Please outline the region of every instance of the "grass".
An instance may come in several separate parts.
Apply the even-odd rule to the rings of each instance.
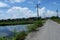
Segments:
[[[23,31],[16,36],[16,40],[24,40],[28,33]]]
[[[28,33],[24,31],[21,32],[16,34],[14,34],[16,35],[11,38],[4,37],[0,37],[0,40],[24,40],[25,39],[25,35],[26,37]]]
[[[38,20],[36,21],[32,24],[28,26],[28,30],[29,32],[34,31],[36,31],[38,27],[42,27],[42,26],[45,21],[41,20]]]
[[[29,33],[33,31],[36,31],[37,28],[42,26],[43,24],[44,22],[45,24],[45,20],[40,20],[42,19],[38,20],[37,20],[33,22],[33,24],[28,25],[27,30],[28,28],[28,31],[24,31],[20,32],[17,33],[15,29],[14,30],[14,34],[12,38],[2,37],[0,37],[0,40],[24,40],[25,38],[28,34]]]
[[[51,18],[51,19],[60,24],[60,18],[54,17]]]
[[[0,22],[0,26],[11,25],[17,25],[28,24],[32,24],[34,21],[33,22],[29,21],[17,21],[13,22],[9,21],[10,22]]]
[[[42,18],[33,17],[31,18],[24,18],[16,19],[12,19],[0,20],[0,26],[11,25],[17,25],[28,24],[33,24],[37,19],[41,19]]]

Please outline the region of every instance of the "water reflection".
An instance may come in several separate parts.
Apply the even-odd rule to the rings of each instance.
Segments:
[[[15,28],[17,32],[24,31],[22,30],[27,31],[26,27],[28,26],[26,25],[14,25],[12,26],[0,26],[0,36],[11,36],[13,34],[14,30]]]

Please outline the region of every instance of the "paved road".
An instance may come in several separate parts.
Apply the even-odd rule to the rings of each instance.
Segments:
[[[58,24],[55,22],[51,20],[48,20],[41,29],[40,27],[39,30],[40,31],[30,33],[26,38],[25,40],[60,40],[60,24]]]

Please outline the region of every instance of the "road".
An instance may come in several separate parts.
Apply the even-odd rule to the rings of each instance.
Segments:
[[[60,24],[57,23],[51,20],[47,20],[47,21],[44,25],[43,27],[39,28],[39,31],[35,32],[31,32],[26,38],[25,40],[60,40]]]

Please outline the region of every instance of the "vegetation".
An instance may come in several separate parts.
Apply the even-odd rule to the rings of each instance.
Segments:
[[[0,40],[24,40],[25,39],[25,35],[26,37],[28,33],[24,31],[21,32],[14,35],[16,36],[11,37],[13,38],[4,37],[0,37]]]
[[[24,40],[28,33],[23,31],[16,36],[16,40]]]
[[[58,23],[60,23],[60,18],[54,17],[54,15],[51,19]]]
[[[54,20],[58,18],[54,16],[50,18]]]
[[[32,24],[28,26],[28,31],[31,32],[32,31],[36,31],[38,27],[40,27],[43,25],[44,21],[42,20],[38,20],[36,21]]]
[[[0,26],[11,25],[15,25],[26,24],[32,24],[38,19],[42,19],[39,17],[40,18],[34,17],[29,17],[31,18],[26,18],[14,19],[10,19],[4,20],[0,20]]]
[[[29,23],[32,22],[33,24],[28,25],[28,27],[27,27],[28,31],[16,32],[16,29],[14,29],[14,34],[13,37],[9,38],[8,37],[0,37],[0,40],[24,40],[25,38],[28,35],[29,32],[31,32],[31,31],[36,31],[37,28],[40,27],[43,25],[43,23],[45,22],[45,20],[41,20],[40,18],[36,18],[34,19],[32,18],[32,19],[29,19],[30,21],[27,21],[27,19],[26,20],[25,19],[23,20],[24,22],[21,23],[28,22]],[[8,22],[12,22],[12,20],[9,21],[8,22],[7,21],[3,21],[3,22],[7,22],[8,25]],[[5,24],[5,25],[7,25]],[[21,21],[22,21],[22,20]],[[25,21],[24,20],[25,20]],[[1,23],[2,23],[2,22]],[[4,23],[3,23],[4,24]],[[1,24],[0,25],[1,25]],[[9,24],[10,25],[10,24]]]
[[[5,37],[0,37],[0,40],[7,40],[7,38]]]

